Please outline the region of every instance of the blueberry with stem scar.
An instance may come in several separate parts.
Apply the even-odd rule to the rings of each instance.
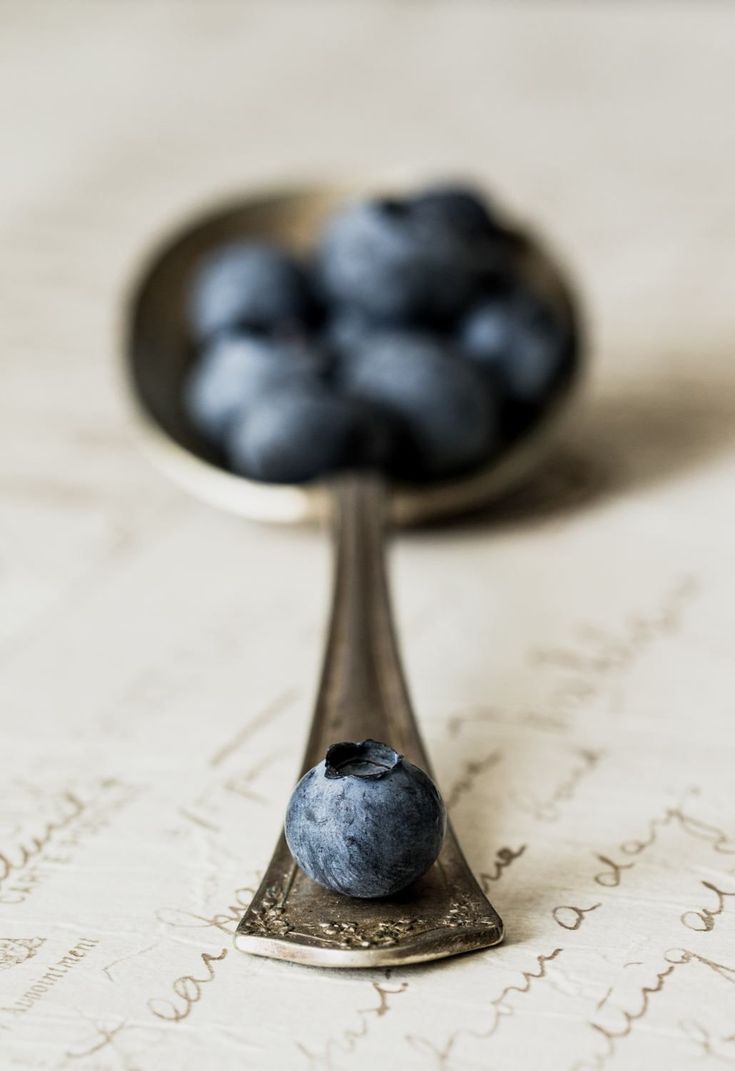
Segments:
[[[357,743],[348,742],[331,745],[324,760],[307,772],[299,781],[288,804],[284,833],[293,858],[307,875],[321,885],[348,896],[363,898],[390,897],[422,876],[437,859],[446,827],[446,813],[440,794],[429,776],[387,745],[370,739]]]

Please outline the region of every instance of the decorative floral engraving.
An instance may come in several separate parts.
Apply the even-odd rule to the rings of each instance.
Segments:
[[[45,939],[37,937],[23,939],[19,938],[0,938],[0,969],[7,969],[18,965],[35,956]]]
[[[321,935],[315,933],[315,937],[327,938],[327,944],[345,949],[379,947],[392,947],[419,928],[424,920],[418,919],[402,918],[391,922],[378,922],[366,927],[354,921],[331,920],[320,923]]]
[[[269,885],[258,903],[252,905],[246,914],[239,927],[240,932],[257,934],[263,936],[283,936],[290,932],[291,927],[289,923],[285,906],[286,894],[282,885]]]
[[[468,897],[453,899],[443,913],[432,915],[403,916],[379,920],[350,917],[350,904],[347,900],[341,918],[332,917],[313,923],[300,918],[297,925],[289,917],[287,906],[288,894],[284,885],[271,885],[266,890],[262,898],[247,914],[240,927],[241,932],[272,937],[282,937],[289,935],[309,943],[314,942],[326,948],[334,948],[347,950],[394,947],[409,939],[435,930],[460,928],[467,926],[483,926],[498,929],[497,918],[484,911],[481,904]]]
[[[485,912],[479,910],[477,904],[467,898],[463,898],[453,901],[442,921],[442,925],[452,928],[470,925],[482,925],[497,926],[496,920]]]

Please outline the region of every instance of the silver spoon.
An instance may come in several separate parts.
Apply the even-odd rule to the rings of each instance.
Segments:
[[[193,273],[203,254],[234,237],[266,237],[298,248],[308,244],[329,212],[355,192],[316,186],[254,196],[199,219],[161,245],[141,274],[130,302],[126,356],[141,437],[154,463],[187,490],[216,506],[255,520],[291,523],[330,518],[336,547],[334,591],[325,657],[302,773],[322,759],[330,743],[371,738],[384,741],[431,774],[431,769],[409,701],[393,627],[384,562],[384,538],[387,527],[422,523],[479,508],[522,479],[543,455],[579,380],[579,347],[572,300],[562,275],[538,242],[519,232],[515,246],[516,268],[548,296],[570,327],[570,369],[541,419],[496,460],[460,479],[423,486],[387,486],[379,476],[358,473],[307,485],[266,485],[235,476],[218,466],[216,457],[192,429],[181,406],[182,381],[193,356],[185,317],[186,297]],[[255,954],[329,967],[379,967],[425,961],[495,945],[503,939],[503,923],[471,873],[450,823],[438,861],[413,887],[390,899],[363,900],[344,897],[310,881],[293,862],[282,833],[258,890],[238,926],[239,946]]]

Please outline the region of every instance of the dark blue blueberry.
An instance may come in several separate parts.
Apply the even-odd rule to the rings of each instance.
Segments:
[[[386,411],[404,434],[404,444],[393,460],[394,471],[408,478],[450,475],[485,459],[496,445],[496,417],[492,396],[482,376],[472,365],[451,353],[438,338],[415,332],[393,330],[372,335],[340,361],[337,367],[338,385],[348,396],[370,402]]]
[[[368,406],[332,394],[323,386],[307,388],[284,383],[262,394],[254,406],[230,427],[225,447],[230,466],[235,472],[253,479],[276,483],[298,483],[322,476],[339,469],[381,463],[391,447],[387,421],[381,421]]]
[[[193,367],[185,384],[184,406],[192,422],[199,432],[212,442],[221,445],[229,427],[239,416],[248,411],[263,392],[284,383],[308,386],[318,383],[326,364],[325,359],[315,350],[302,343],[271,340],[264,337],[239,334],[217,336]]]
[[[242,241],[226,245],[216,250],[204,259],[195,276],[190,294],[189,313],[192,330],[198,338],[205,339],[220,331],[238,327],[269,331],[282,326],[308,322],[313,318],[314,305],[306,273],[292,257],[277,247],[264,243]]]
[[[428,188],[411,199],[411,210],[418,216],[430,222],[444,226],[465,237],[474,240],[493,239],[502,233],[502,229],[480,194],[467,187],[448,184]]]
[[[348,307],[340,307],[332,314],[324,325],[321,336],[324,347],[331,353],[336,356],[347,353],[365,341],[368,336],[376,332],[376,323],[374,319],[357,309]]]
[[[326,227],[317,257],[317,269],[325,295],[330,302],[351,307],[379,320],[401,322],[419,318],[438,319],[453,315],[467,303],[473,291],[474,271],[465,240],[446,226],[436,226],[418,217],[403,201],[375,200],[352,204],[332,218]]]
[[[468,314],[461,326],[458,342],[462,354],[492,374],[508,397],[521,402],[535,404],[542,402],[553,384],[564,358],[567,334],[555,313],[540,297],[527,290],[518,288],[486,299]]]
[[[390,896],[407,887],[428,870],[438,856],[446,826],[445,808],[437,789],[427,774],[384,744],[369,740],[358,743],[340,743],[330,747],[324,760],[304,775],[294,790],[288,806],[285,825],[286,840],[296,862],[309,877],[332,890],[352,897],[369,898]]]

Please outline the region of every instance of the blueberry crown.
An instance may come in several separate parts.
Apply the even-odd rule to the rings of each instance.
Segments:
[[[330,746],[325,757],[325,777],[330,778],[339,778],[351,776],[374,780],[384,777],[402,761],[402,757],[389,745],[369,739],[361,742],[341,742]]]

